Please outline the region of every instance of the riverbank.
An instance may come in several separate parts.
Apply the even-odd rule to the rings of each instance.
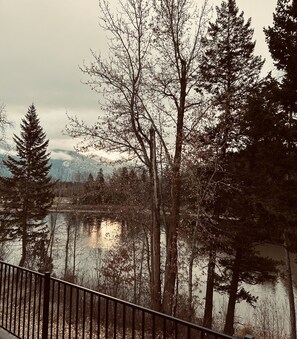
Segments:
[[[84,213],[82,212],[91,213],[102,214],[113,215],[116,213],[120,213],[123,208],[124,207],[120,207],[108,205],[85,205],[71,204],[67,204],[61,203],[63,204],[53,204],[49,210],[49,212],[55,212],[59,213],[70,212]]]
[[[103,214],[109,216],[120,216],[124,214],[122,213],[132,212],[135,210],[135,206],[120,205],[108,204],[93,204],[95,205],[76,204],[72,202],[72,199],[68,198],[55,198],[53,203],[49,211],[50,212],[64,213],[67,212],[88,213],[99,214]],[[149,213],[149,211],[146,212]]]

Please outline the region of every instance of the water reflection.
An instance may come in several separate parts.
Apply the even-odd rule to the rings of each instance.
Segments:
[[[120,278],[127,282],[125,293],[130,291],[128,288],[134,280],[140,282],[136,286],[139,290],[139,299],[145,297],[145,283],[149,281],[148,270],[145,265],[149,262],[147,240],[145,233],[140,232],[140,228],[129,228],[128,223],[122,224],[103,215],[72,213],[58,213],[54,218],[48,217],[50,240],[49,253],[53,260],[53,272],[56,276],[76,283],[101,289],[105,286],[125,286],[115,279]],[[287,303],[286,288],[281,274],[277,284],[264,283],[263,285],[249,286],[244,285],[252,294],[260,298],[257,306],[258,312],[262,312],[263,307],[273,307],[277,310],[281,310],[284,318],[284,328],[289,327],[286,323],[288,313],[284,307]],[[206,274],[205,269],[207,262],[201,257],[195,264],[193,271],[196,281],[195,295],[203,302],[205,291]],[[278,259],[283,259],[283,248],[275,245],[266,245],[258,248],[262,255]],[[243,323],[244,319],[254,319],[254,310],[245,303],[239,303],[236,308],[238,321]],[[18,264],[22,245],[15,240],[10,246],[10,251],[5,247],[8,262]],[[215,293],[214,298],[215,314],[225,314],[225,307],[227,303],[227,296]],[[187,244],[181,240],[179,244],[180,258],[187,256]],[[185,278],[184,282],[180,281],[179,290],[186,293],[188,285]],[[292,256],[292,268],[295,282],[297,280],[297,266]],[[187,277],[187,266],[181,266],[180,273]],[[113,284],[109,284],[107,279],[114,279]],[[165,233],[162,233],[163,244],[165,242]]]
[[[121,233],[121,228],[119,223],[118,222],[114,222],[110,220],[102,220],[98,228],[97,225],[93,225],[90,235],[89,240],[89,247],[95,249],[95,248],[110,249],[113,247],[117,246],[119,242]]]

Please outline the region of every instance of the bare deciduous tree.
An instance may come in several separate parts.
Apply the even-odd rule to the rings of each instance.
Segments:
[[[120,1],[115,11],[106,0],[102,0],[99,5],[102,14],[101,25],[109,35],[109,53],[108,60],[92,51],[94,59],[91,64],[83,67],[82,71],[89,76],[88,85],[103,95],[102,109],[104,114],[94,125],[90,126],[75,117],[69,117],[68,133],[73,137],[83,137],[82,148],[92,146],[99,150],[123,152],[124,157],[136,158],[148,168],[151,180],[152,218],[153,235],[151,241],[152,258],[151,277],[153,307],[171,313],[177,273],[177,235],[179,226],[181,185],[180,173],[183,157],[183,150],[185,138],[201,117],[201,99],[197,93],[199,64],[201,56],[201,40],[206,26],[207,12],[207,0],[203,0],[201,8],[196,8],[191,0],[163,0],[159,1],[133,0]],[[171,197],[170,216],[167,228],[167,248],[163,298],[161,296],[160,257],[160,226],[161,194],[158,179],[160,172],[159,166],[162,161],[170,169]]]
[[[8,121],[5,109],[5,105],[1,104],[0,105],[0,142],[5,142],[6,138],[6,134],[5,133],[8,127],[12,126],[12,123]]]

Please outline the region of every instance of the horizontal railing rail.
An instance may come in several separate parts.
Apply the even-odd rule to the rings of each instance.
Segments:
[[[185,338],[190,339],[198,338],[205,339],[232,339],[232,337],[156,311],[137,305],[79,286],[51,277],[49,273],[42,274],[0,261],[0,326],[18,338],[67,339],[84,338],[97,339],[121,338],[144,339],[149,338],[156,339],[160,338],[177,339]]]

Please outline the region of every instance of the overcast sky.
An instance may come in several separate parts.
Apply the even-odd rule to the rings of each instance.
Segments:
[[[50,149],[58,148],[71,149],[76,142],[61,133],[67,123],[66,111],[69,115],[76,115],[89,122],[94,122],[99,111],[96,94],[86,85],[82,84],[83,76],[79,68],[84,62],[91,61],[90,49],[99,51],[104,48],[105,42],[104,34],[98,24],[99,9],[97,0],[0,0],[0,104],[5,104],[7,116],[15,125],[13,132],[17,133],[20,123],[30,104],[35,103],[41,123],[50,141]],[[277,0],[237,0],[238,7],[245,12],[245,18],[251,17],[257,43],[256,48],[256,53],[264,56],[267,60],[265,67],[265,72],[273,68],[265,41],[263,27],[272,24],[272,14],[276,6]],[[211,0],[214,5],[220,4],[221,0]]]

